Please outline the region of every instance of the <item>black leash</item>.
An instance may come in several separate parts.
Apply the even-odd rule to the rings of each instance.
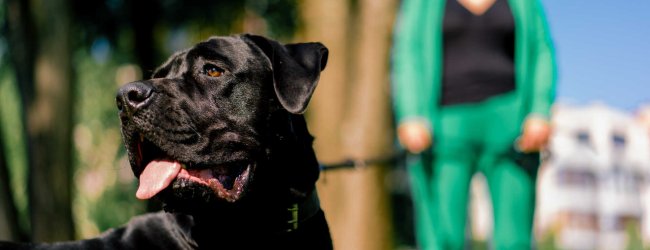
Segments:
[[[377,165],[394,164],[405,160],[407,156],[407,150],[400,150],[400,151],[390,154],[386,156],[367,159],[364,160],[362,159],[357,160],[349,158],[340,162],[324,164],[325,163],[320,163],[320,171],[326,171],[340,169],[364,168],[372,165]]]

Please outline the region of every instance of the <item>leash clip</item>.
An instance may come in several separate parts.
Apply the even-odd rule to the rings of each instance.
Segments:
[[[286,231],[286,232],[290,232],[294,231],[298,229],[299,218],[298,217],[299,208],[298,203],[293,203],[288,209],[287,207],[287,211],[289,214],[291,219],[286,222],[288,227]]]

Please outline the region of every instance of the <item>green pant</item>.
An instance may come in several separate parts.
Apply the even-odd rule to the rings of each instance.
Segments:
[[[494,220],[493,241],[495,249],[530,249],[535,196],[535,182],[538,159],[522,161],[523,156],[513,152],[513,142],[520,133],[519,107],[514,105],[514,94],[504,94],[476,104],[465,104],[442,107],[434,127],[434,144],[431,157],[426,154],[409,161],[409,169],[413,186],[416,222],[416,235],[420,249],[463,249],[464,245],[469,186],[472,175],[477,171],[483,172],[486,177],[493,202]]]

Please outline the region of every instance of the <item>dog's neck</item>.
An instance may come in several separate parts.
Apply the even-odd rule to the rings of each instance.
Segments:
[[[296,199],[300,199],[304,198],[311,193],[319,176],[319,165],[312,144],[314,139],[308,131],[306,122],[304,116],[289,113],[284,110],[279,110],[271,114],[269,121],[269,137],[267,141],[269,145],[268,159],[274,170],[271,174],[275,176],[274,178],[281,178],[286,184],[291,196]]]
[[[304,199],[296,199],[291,196],[264,191],[251,193],[251,196],[237,204],[225,204],[210,211],[190,215],[184,214],[175,214],[176,220],[180,226],[180,233],[191,244],[198,246],[202,249],[262,249],[278,242],[286,242],[303,241],[307,231],[312,231],[319,220],[323,223],[317,192],[313,190]],[[278,245],[284,245],[289,243],[281,243]],[[321,216],[315,216],[320,212]]]
[[[318,198],[317,192],[313,191],[306,198],[294,201],[281,200],[279,196],[271,196],[264,199],[247,200],[237,205],[223,206],[204,213],[196,213],[191,216],[194,220],[193,225],[196,231],[202,234],[204,230],[210,234],[218,233],[228,235],[233,231],[247,231],[253,234],[266,234],[275,235],[290,234],[301,229],[304,224],[320,211],[320,204]],[[228,225],[228,227],[219,227],[222,225]]]

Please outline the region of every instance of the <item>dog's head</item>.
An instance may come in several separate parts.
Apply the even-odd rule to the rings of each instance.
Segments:
[[[132,169],[140,183],[136,196],[141,199],[148,199],[159,195],[163,200],[176,199],[191,201],[214,201],[235,203],[245,197],[257,174],[269,160],[273,135],[280,133],[272,126],[273,114],[284,113],[290,116],[304,112],[327,61],[328,51],[321,43],[283,44],[254,34],[227,37],[214,37],[173,55],[155,71],[151,79],[127,84],[119,89],[116,99],[122,127],[122,133]]]

